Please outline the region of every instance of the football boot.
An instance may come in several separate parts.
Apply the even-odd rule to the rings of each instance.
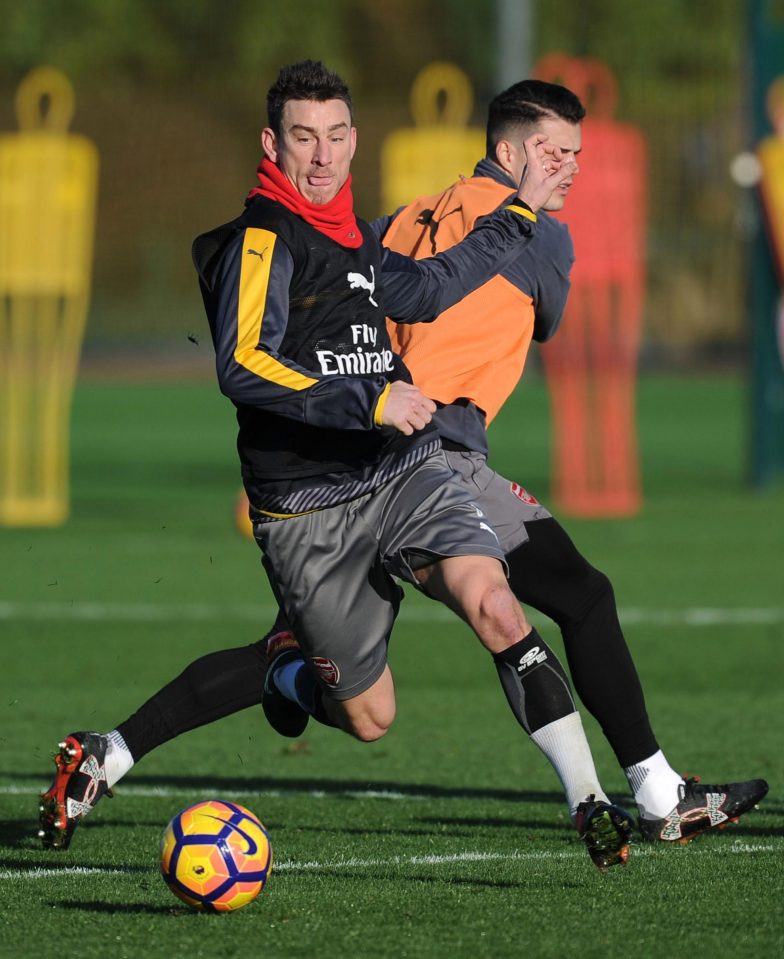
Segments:
[[[757,804],[768,792],[768,782],[758,779],[721,785],[701,785],[697,777],[687,779],[679,788],[680,801],[667,816],[660,819],[639,818],[640,830],[644,838],[651,841],[677,842],[685,844],[699,834],[714,829],[724,829]]]
[[[105,760],[108,744],[108,738],[93,732],[75,732],[67,736],[58,746],[58,751],[54,756],[56,771],[54,779],[49,789],[41,795],[39,809],[39,836],[45,848],[63,850],[68,848],[73,834],[82,817],[89,813],[104,795],[112,796],[106,781]]]
[[[268,638],[266,642],[266,652],[267,666],[262,697],[262,706],[267,721],[280,735],[291,738],[299,737],[304,731],[308,723],[309,715],[301,706],[284,696],[278,689],[274,681],[274,674],[277,669],[297,659],[302,659],[300,647],[292,632],[282,631]]]
[[[574,823],[579,835],[585,844],[592,861],[600,871],[605,872],[613,865],[624,865],[628,861],[632,836],[632,820],[628,813],[619,806],[596,800],[594,795],[590,795],[576,807]]]

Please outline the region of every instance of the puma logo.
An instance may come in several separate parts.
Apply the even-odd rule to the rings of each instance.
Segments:
[[[263,263],[264,260],[264,256],[266,252],[267,248],[260,252],[249,248],[247,251],[248,254],[258,256]]]
[[[375,307],[379,306],[373,298],[373,294],[375,291],[375,277],[374,268],[371,264],[370,268],[371,276],[369,280],[362,274],[353,272],[346,274],[350,289],[363,289],[368,292],[369,302]]]
[[[484,522],[480,522],[478,527],[492,534],[498,542],[498,537],[495,531],[491,526]],[[483,512],[474,503],[470,503],[475,512],[476,517],[481,520],[485,518]]]
[[[427,226],[429,231],[432,255],[435,255],[438,251],[436,241],[436,235],[439,225],[445,218],[462,210],[462,206],[460,205],[446,213],[442,216],[440,220],[435,220],[435,210],[424,209],[415,222],[419,225]]]

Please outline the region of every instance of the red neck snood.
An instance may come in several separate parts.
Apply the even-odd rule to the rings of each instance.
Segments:
[[[247,199],[261,195],[279,203],[303,219],[312,226],[334,241],[347,248],[356,249],[362,245],[362,236],[353,211],[353,199],[350,174],[335,197],[326,204],[313,204],[300,194],[274,163],[265,157],[260,163],[257,169],[257,178],[260,184],[249,192]]]

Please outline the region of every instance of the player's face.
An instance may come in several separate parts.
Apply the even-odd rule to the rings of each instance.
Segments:
[[[330,100],[322,102],[289,99],[284,106],[281,123],[281,133],[278,137],[269,127],[262,130],[262,146],[267,157],[279,166],[281,171],[306,200],[315,204],[325,204],[334,198],[348,178],[351,160],[356,146],[356,130],[352,127],[349,107],[341,100]]]
[[[577,157],[581,150],[581,126],[560,118],[541,120],[537,125],[535,131],[531,131],[545,134],[548,138],[549,142],[559,147],[562,153],[562,162],[571,161],[577,164]],[[570,189],[579,170],[579,165],[578,170],[558,187],[543,206],[544,210],[552,212],[563,208]],[[521,142],[519,150],[515,151],[513,176],[519,183],[525,164],[525,153]]]
[[[573,124],[560,118],[542,120],[539,126],[539,131],[546,134],[551,142],[560,148],[562,155],[562,162],[572,161],[578,166],[577,170],[553,192],[543,207],[546,211],[556,211],[562,209],[573,184],[575,176],[579,173],[578,156],[581,150],[581,124]]]

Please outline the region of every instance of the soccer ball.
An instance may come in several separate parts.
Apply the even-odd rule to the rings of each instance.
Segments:
[[[163,878],[171,891],[189,905],[202,910],[222,912],[236,910],[253,901],[262,890],[272,868],[272,849],[268,832],[252,812],[236,803],[213,799],[195,804],[178,813],[165,828],[161,844],[161,867]]]

